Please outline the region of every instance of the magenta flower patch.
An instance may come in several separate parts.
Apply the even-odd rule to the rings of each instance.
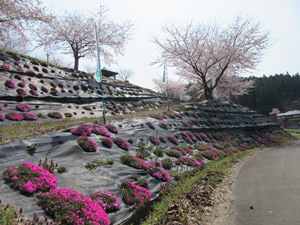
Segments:
[[[152,135],[150,135],[149,138],[152,144],[157,145],[161,142],[160,141]]]
[[[92,128],[85,126],[78,126],[80,127],[73,128],[70,130],[72,134],[79,136],[90,136],[90,135],[92,132]]]
[[[7,65],[3,65],[2,68],[5,69],[9,70],[11,68]]]
[[[19,88],[16,90],[17,94],[17,95],[21,96],[25,96],[27,94],[25,90],[23,88]]]
[[[102,142],[103,146],[108,147],[106,148],[111,148],[113,144],[113,141],[108,137],[104,137],[100,139]]]
[[[30,90],[31,89],[37,91],[37,89],[36,85],[35,85],[31,83],[29,85]]]
[[[83,106],[82,108],[89,111],[92,111],[92,107],[88,106]]]
[[[168,130],[168,127],[166,123],[161,121],[160,120],[159,125],[160,127],[164,129]]]
[[[156,119],[161,120],[165,119],[160,115],[156,114],[150,114],[149,116]]]
[[[4,121],[5,120],[5,116],[4,115],[0,113],[0,121]]]
[[[6,114],[5,117],[10,120],[19,121],[23,120],[24,119],[23,116],[22,116],[16,112],[10,112]]]
[[[24,118],[24,120],[34,121],[32,120],[37,120],[38,118],[36,115],[30,112],[23,112],[19,114]]]
[[[149,128],[154,129],[155,129],[155,128],[152,123],[153,122],[147,121],[146,124],[147,124]]]
[[[15,83],[11,80],[6,80],[5,85],[6,87],[14,89],[12,88],[15,88]]]
[[[44,86],[42,86],[41,89],[43,92],[48,93],[48,89]]]
[[[195,159],[191,157],[185,156],[181,156],[179,159],[179,160],[182,164],[187,165],[193,167],[200,166],[201,164],[200,162]]]
[[[78,142],[78,143],[83,150],[89,152],[95,152],[98,146],[97,145],[93,140],[86,136],[80,136],[80,138],[79,136],[77,140]]]
[[[35,75],[36,73],[35,72],[31,70],[27,70],[26,73],[31,75]]]
[[[32,89],[29,91],[31,95],[35,96],[39,96],[40,95],[36,92],[38,91],[36,91]]]
[[[120,209],[121,201],[113,192],[107,191],[97,191],[99,192],[92,193],[90,196],[90,198],[100,205],[105,211],[106,212],[114,212],[119,210]]]
[[[178,145],[178,140],[172,136],[170,135],[168,135],[167,138],[170,142],[176,145]]]
[[[185,141],[190,144],[193,144],[193,142],[191,138],[183,131],[180,132],[180,133]]]
[[[21,82],[20,81],[17,85],[22,88],[26,87],[25,86],[25,83]]]
[[[112,139],[114,143],[120,147],[122,149],[128,151],[129,149],[129,143],[122,138],[122,137],[117,136]]]
[[[22,78],[23,77],[19,74],[15,74],[14,77],[16,79],[21,80]]]
[[[147,202],[151,200],[151,192],[145,188],[135,185],[135,184],[128,180],[126,180],[121,184],[122,192],[122,198],[127,205],[136,205],[134,206],[138,208],[140,207],[144,207]]]
[[[3,175],[4,175],[4,179],[10,182],[10,186],[15,189],[19,190],[23,193],[27,194],[31,194],[38,191],[45,192],[57,187],[57,178],[52,174],[48,171],[36,165],[26,161],[19,165],[19,167],[15,168],[8,167],[4,170]]]
[[[26,104],[21,103],[17,105],[16,108],[18,111],[24,112],[28,112],[32,109],[31,108],[30,106]]]
[[[115,134],[119,133],[118,132],[118,130],[114,125],[110,124],[105,124],[105,127],[111,132]]]
[[[82,224],[105,225],[109,225],[110,223],[108,216],[101,206],[90,198],[85,196],[81,193],[74,190],[63,188],[51,189],[48,193],[42,194],[38,203],[41,208],[45,210],[50,215],[55,218],[55,220],[61,224],[79,225]]]

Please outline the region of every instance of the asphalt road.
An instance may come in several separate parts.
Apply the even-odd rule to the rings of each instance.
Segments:
[[[233,187],[232,196],[234,200],[231,207],[232,214],[226,217],[226,225],[300,225],[300,140],[282,144],[268,149],[259,153],[245,163],[241,169],[236,182]]]

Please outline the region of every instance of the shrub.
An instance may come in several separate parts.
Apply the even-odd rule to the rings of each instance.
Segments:
[[[105,127],[111,132],[115,134],[119,133],[118,132],[118,129],[114,126],[111,124],[105,124]]]
[[[120,147],[120,148],[125,150],[128,151],[129,149],[129,143],[127,142],[122,138],[118,136],[117,136],[112,139],[114,143]]]
[[[92,107],[88,106],[83,106],[82,108],[89,111],[92,111]]]
[[[166,143],[167,141],[165,137],[161,136],[160,135],[159,139],[162,143]]]
[[[178,158],[182,156],[182,152],[178,150],[172,149],[167,149],[163,151],[167,154],[167,155],[171,157],[175,157]]]
[[[132,155],[122,155],[120,158],[121,162],[124,164],[137,169],[145,169],[147,166],[147,162],[144,161],[144,160]]]
[[[125,180],[120,186],[122,190],[122,198],[127,205],[135,205],[136,208],[144,207],[147,202],[151,200],[151,192],[148,190],[142,187],[136,185],[130,181],[129,180]]]
[[[168,130],[168,127],[166,123],[161,121],[160,120],[159,125],[160,127],[164,129]]]
[[[192,140],[185,132],[181,131],[180,133],[185,141],[190,144],[193,144],[193,141]]]
[[[22,78],[23,77],[19,74],[15,74],[14,77],[16,79],[21,80]]]
[[[60,222],[60,224],[68,225],[81,224],[108,225],[110,224],[108,216],[101,206],[90,198],[86,197],[74,190],[63,188],[51,189],[50,192],[42,194],[39,198],[38,205],[47,212],[50,216],[54,217],[54,220]]]
[[[10,183],[10,187],[21,191],[21,193],[27,194],[31,194],[38,191],[44,192],[57,187],[57,178],[52,174],[48,171],[36,165],[26,161],[19,165],[21,166],[16,168],[12,168],[8,166],[3,173],[4,179]]]
[[[106,137],[110,137],[111,135],[107,128],[105,126],[101,126],[97,125],[98,126],[93,125],[92,130],[91,129],[92,133],[98,134],[96,135],[101,135]]]
[[[135,141],[131,138],[130,137],[127,141],[128,143],[133,144],[134,142]]]
[[[186,156],[181,156],[179,159],[179,161],[183,164],[193,167],[199,166],[202,164],[194,158]]]
[[[36,85],[35,85],[31,83],[29,85],[30,90],[31,89],[37,91],[37,89]]]
[[[146,172],[150,174],[152,176],[160,180],[167,181],[168,181],[172,178],[171,177],[167,171],[166,171],[162,168],[158,167],[154,165],[148,164],[147,169],[146,167]]]
[[[5,120],[5,116],[4,115],[0,113],[0,121],[4,121]]]
[[[4,65],[0,66],[4,69],[10,70],[9,69],[11,68],[7,65]]]
[[[186,131],[185,133],[187,134],[194,143],[197,142],[197,139],[194,134],[190,131]]]
[[[170,135],[168,135],[167,138],[170,142],[176,145],[178,145],[178,140],[172,136]]]
[[[74,115],[71,113],[64,113],[64,114],[66,118],[70,118]]]
[[[25,120],[31,120],[29,121],[37,120],[38,119],[37,115],[34,114],[30,112],[21,112],[20,114],[24,119]]]
[[[5,117],[10,120],[19,121],[23,120],[24,119],[23,116],[22,116],[16,112],[10,112],[6,114]]]
[[[24,112],[28,112],[32,109],[31,108],[30,106],[26,104],[21,103],[17,105],[16,108],[18,111]]]
[[[12,88],[15,88],[15,83],[11,80],[6,80],[5,85],[6,87],[14,89]]]
[[[165,119],[160,115],[156,114],[150,114],[149,116],[156,119],[161,120]]]
[[[99,192],[92,193],[90,196],[91,199],[102,207],[107,213],[110,212],[114,212],[119,210],[120,209],[121,201],[113,192],[107,191],[97,191]]]
[[[55,88],[51,88],[50,90],[50,94],[54,96],[58,96],[58,90]]]
[[[59,83],[58,86],[63,89],[64,87],[65,86],[61,83]]]
[[[111,148],[113,144],[113,141],[108,137],[104,137],[99,139],[102,141],[103,146],[108,147],[106,148]]]
[[[85,126],[78,126],[80,127],[73,128],[69,131],[74,135],[81,136],[90,136],[90,135],[92,132],[92,128]]]
[[[149,184],[149,180],[148,180],[144,178],[139,178],[137,181],[139,186],[144,187],[142,188],[147,188]]]
[[[151,129],[155,129],[155,128],[152,123],[153,122],[147,121],[146,123]]]
[[[26,73],[31,75],[35,75],[36,73],[35,72],[31,70],[27,70]]]
[[[80,136],[80,138],[79,136],[77,140],[78,142],[78,143],[82,149],[88,152],[95,152],[98,146],[97,145],[93,140],[86,136]]]
[[[48,93],[48,89],[44,86],[42,86],[41,89],[43,92]]]
[[[56,119],[61,119],[62,118],[62,114],[61,114],[58,112],[49,112],[47,115],[48,117]]]
[[[150,135],[149,138],[152,144],[153,143],[155,145],[157,145],[161,142],[159,140],[152,135]]]
[[[169,170],[172,168],[173,164],[173,162],[171,158],[166,158],[161,161],[162,165],[163,168]]]
[[[153,153],[159,157],[163,157],[163,150],[160,148],[158,147],[154,149]]]
[[[25,86],[25,83],[21,82],[20,81],[17,85],[22,88],[26,87]]]
[[[35,90],[31,89],[30,92],[31,95],[35,96],[39,96],[37,92]]]
[[[25,90],[23,88],[19,88],[16,90],[17,94],[17,95],[21,96],[25,96],[27,94]]]

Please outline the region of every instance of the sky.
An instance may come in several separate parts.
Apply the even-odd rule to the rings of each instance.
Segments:
[[[107,14],[108,16],[118,22],[129,20],[134,24],[133,36],[126,46],[124,55],[115,57],[116,64],[109,65],[101,64],[109,70],[117,71],[121,69],[131,69],[135,74],[128,80],[132,83],[144,87],[154,89],[152,79],[161,77],[163,73],[163,68],[155,65],[150,65],[157,57],[159,53],[158,49],[152,41],[154,36],[162,36],[161,29],[163,25],[171,23],[178,24],[184,24],[193,21],[197,23],[205,23],[214,21],[220,24],[230,23],[234,18],[238,14],[253,18],[261,23],[262,29],[270,32],[271,45],[265,52],[257,69],[248,74],[243,74],[247,76],[251,75],[256,76],[271,75],[288,72],[292,75],[300,71],[300,0],[294,0],[212,0],[83,0],[41,0],[44,6],[58,13],[62,13],[73,10],[87,12],[102,5],[109,10]],[[96,67],[96,61],[89,59],[80,59],[80,69],[84,70],[89,67]],[[179,79],[174,68],[168,68],[169,79],[175,80]],[[72,65],[73,61],[71,56],[65,56],[65,60]]]

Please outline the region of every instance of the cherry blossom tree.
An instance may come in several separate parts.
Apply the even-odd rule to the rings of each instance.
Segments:
[[[51,45],[63,51],[63,53],[69,54],[73,54],[74,58],[74,70],[78,72],[79,64],[79,59],[85,57],[94,57],[96,53],[95,32],[95,24],[97,26],[102,57],[105,62],[109,64],[113,61],[113,55],[123,54],[125,49],[125,45],[131,37],[131,33],[133,26],[129,20],[122,23],[117,23],[110,19],[106,15],[107,11],[102,6],[98,11],[89,16],[82,13],[76,12],[69,13],[67,12],[62,16],[57,16],[55,20],[49,22],[47,26],[43,26],[37,33],[38,37],[39,46],[44,46]]]
[[[234,88],[233,94],[243,93],[251,84],[240,85],[245,81],[237,78],[237,76],[255,69],[260,61],[264,51],[269,45],[269,33],[261,29],[260,23],[254,21],[248,18],[246,19],[239,16],[235,18],[232,24],[222,27],[214,23],[195,25],[191,23],[185,26],[167,25],[163,27],[164,37],[162,38],[155,37],[153,40],[160,50],[160,56],[152,63],[161,65],[167,61],[169,65],[177,68],[177,73],[188,81],[194,83],[193,88],[202,89],[199,93],[202,93],[206,99],[213,99],[213,90],[219,85],[225,96]]]
[[[121,69],[118,74],[117,76],[119,80],[125,81],[129,81],[127,80],[134,75],[134,72],[130,69]]]
[[[42,7],[39,0],[0,0],[0,36],[2,40],[4,38],[9,39],[12,31],[14,35],[17,34],[24,39],[26,38],[25,31],[33,27],[35,22],[48,22],[52,19],[52,15],[47,11],[45,7]]]
[[[186,93],[185,86],[186,88],[186,84],[183,83],[183,82],[172,80],[169,79],[168,81],[169,97],[172,99],[178,99],[182,98],[182,100],[188,100],[189,98],[189,97]],[[162,78],[154,78],[153,81],[155,90],[165,96],[167,96],[167,83],[163,83],[161,79]]]

